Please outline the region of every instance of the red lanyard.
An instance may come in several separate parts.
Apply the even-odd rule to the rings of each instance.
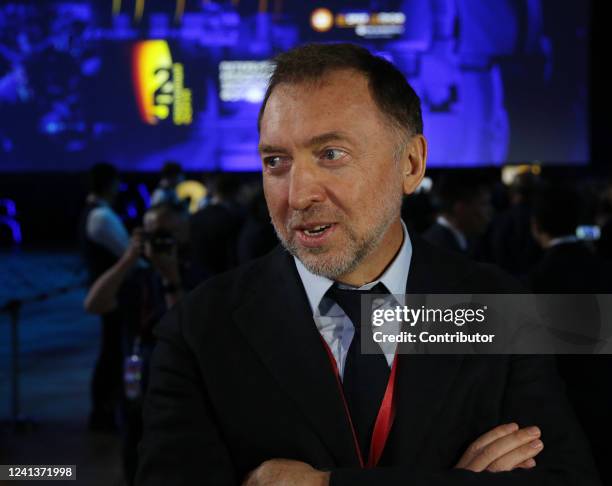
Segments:
[[[394,393],[397,371],[397,349],[394,357],[390,374],[382,402],[377,415],[372,435],[368,461],[364,463],[357,437],[343,389],[336,361],[326,341],[320,336],[326,350],[333,369],[351,430],[356,451],[359,459],[360,467],[365,468],[372,468],[377,465],[381,457],[391,429],[395,416],[396,406]]]

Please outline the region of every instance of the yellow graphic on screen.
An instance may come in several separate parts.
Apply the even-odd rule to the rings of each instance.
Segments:
[[[136,97],[141,119],[147,124],[156,125],[161,121],[172,120],[173,125],[191,125],[193,116],[191,90],[184,87],[184,66],[180,63],[173,63],[169,46],[165,40],[148,40],[139,42],[133,46],[132,55],[132,70]]]
[[[189,199],[189,212],[193,214],[199,209],[200,202],[206,197],[208,191],[204,185],[198,181],[194,180],[186,180],[176,185],[176,193],[180,201],[181,200]]]

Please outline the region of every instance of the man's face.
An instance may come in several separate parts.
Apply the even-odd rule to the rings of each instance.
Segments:
[[[147,211],[144,215],[143,220],[143,228],[146,233],[156,233],[161,231],[166,232],[172,232],[172,226],[170,220],[167,215],[160,211],[155,209]]]
[[[162,235],[166,238],[170,237],[178,244],[182,243],[180,217],[170,211],[153,209],[146,212],[143,219],[143,228],[146,233],[152,235]],[[147,240],[144,246],[144,254],[149,258],[153,257],[154,250],[151,242]]]
[[[273,225],[284,246],[312,272],[333,279],[353,271],[384,242],[389,227],[399,219],[403,191],[401,166],[394,156],[399,143],[397,132],[392,129],[372,99],[365,76],[351,70],[339,70],[329,73],[317,82],[278,85],[269,98],[261,121],[260,134],[260,152],[263,164],[263,181],[265,196]]]

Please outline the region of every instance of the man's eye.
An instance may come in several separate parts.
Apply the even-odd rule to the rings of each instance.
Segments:
[[[282,157],[278,156],[272,156],[268,157],[264,157],[264,165],[268,168],[273,169],[278,167],[282,161]]]
[[[337,149],[326,149],[323,153],[323,159],[330,161],[335,161],[339,160],[346,154],[343,150]]]

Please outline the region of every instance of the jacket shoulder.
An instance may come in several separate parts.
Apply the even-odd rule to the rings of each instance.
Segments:
[[[185,306],[190,307],[195,305],[199,307],[213,299],[222,303],[230,304],[233,302],[238,303],[247,295],[256,289],[262,277],[274,271],[274,267],[284,264],[286,259],[283,248],[278,247],[266,255],[212,277],[201,283],[185,297]]]

